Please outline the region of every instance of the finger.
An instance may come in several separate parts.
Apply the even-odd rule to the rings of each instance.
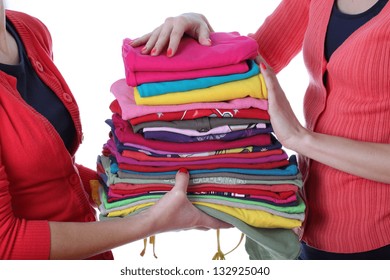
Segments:
[[[202,231],[207,231],[211,229],[207,227],[199,226],[201,227],[195,227],[194,229]]]
[[[207,28],[209,31],[210,32],[214,32],[214,31],[207,18],[203,16],[203,18],[207,26]]]
[[[184,35],[185,31],[182,24],[175,24],[171,32],[169,43],[167,50],[167,55],[170,57],[176,54],[177,51],[181,40]],[[209,39],[210,31],[206,28],[202,28],[200,32],[195,36],[200,44],[205,46],[209,46],[212,44],[210,38]]]
[[[179,46],[181,40],[184,35],[185,30],[184,29],[182,26],[183,25],[174,25],[170,35],[169,44],[167,50],[167,56],[171,57],[171,56],[175,55]]]
[[[167,19],[165,24],[162,25],[158,35],[157,37],[151,53],[152,55],[156,56],[162,53],[163,51],[167,46],[170,42],[171,35],[173,31],[174,25],[171,24],[169,20],[171,19]],[[166,23],[168,22],[169,24]]]
[[[204,228],[223,229],[221,228],[230,228],[234,227],[230,224],[205,214],[208,217],[204,219],[204,224],[201,226]]]
[[[208,19],[202,15],[201,17],[203,20],[204,24],[201,24],[198,30],[196,30],[198,38],[198,40],[201,45],[210,46],[212,45],[212,42],[210,38],[210,33],[213,32],[214,32],[213,29],[208,21]]]
[[[221,222],[220,226],[215,226],[216,223],[214,221],[213,227],[200,226],[198,227],[192,228],[194,229],[202,231],[207,231],[211,229],[218,229],[216,228],[221,229],[226,228],[230,228],[234,227],[230,224],[220,221]]]
[[[143,49],[142,48],[142,53],[145,54],[152,54],[152,52],[156,52],[155,50],[155,46],[157,41],[159,38],[162,27],[161,26],[157,28],[151,33],[151,34]]]
[[[211,46],[212,44],[212,42],[210,38],[210,30],[207,28],[200,28],[198,34],[198,40],[201,45],[207,46]]]
[[[130,45],[133,47],[138,47],[142,45],[146,44],[146,43],[149,39],[151,35],[151,33],[147,33],[149,34],[146,34],[142,36],[131,41]]]
[[[175,184],[174,189],[179,190],[185,192],[187,191],[187,189],[189,181],[189,174],[186,168],[180,168],[178,172],[176,174],[175,180]]]
[[[260,67],[260,65],[262,62],[265,63],[265,61],[262,57],[261,55],[257,55],[255,59],[255,61]]]

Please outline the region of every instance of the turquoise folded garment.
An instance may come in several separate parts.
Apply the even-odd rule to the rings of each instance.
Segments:
[[[257,64],[252,60],[247,60],[249,68],[248,72],[227,75],[221,76],[214,76],[191,79],[180,80],[163,82],[158,82],[146,83],[139,85],[136,87],[141,97],[148,97],[160,95],[168,93],[189,91],[191,90],[207,88],[213,86],[219,85],[224,83],[246,79],[259,74],[259,68]]]

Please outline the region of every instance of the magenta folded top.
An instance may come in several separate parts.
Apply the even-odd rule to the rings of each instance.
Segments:
[[[255,157],[239,158],[230,157],[227,154],[226,157],[197,160],[195,158],[191,161],[185,161],[185,164],[190,165],[218,164],[231,163],[236,163],[238,169],[241,164],[250,164],[271,162],[284,160],[288,158],[288,156],[284,151],[283,153],[261,157],[253,158]],[[149,166],[178,166],[179,168],[183,165],[183,161],[166,161],[162,157],[160,161],[141,161],[130,157],[124,156],[118,151],[113,140],[109,139],[105,145],[105,146],[116,159],[118,163],[123,163],[136,165]]]
[[[212,46],[205,46],[201,45],[194,39],[188,36],[184,36],[174,57],[169,57],[165,55],[153,56],[140,54],[143,46],[134,48],[130,45],[131,39],[124,39],[122,49],[122,53],[125,69],[127,83],[131,86],[135,86],[149,82],[156,82],[198,78],[202,77],[226,75],[246,72],[249,68],[246,60],[256,58],[258,45],[256,41],[249,37],[240,35],[238,32],[215,32],[210,34],[210,38],[212,42]]]

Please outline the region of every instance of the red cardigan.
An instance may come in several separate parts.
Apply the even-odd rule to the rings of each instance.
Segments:
[[[91,170],[76,164],[73,157],[82,139],[82,133],[78,107],[70,90],[60,73],[53,63],[51,37],[45,26],[37,19],[19,12],[7,11],[7,17],[14,25],[24,44],[31,63],[41,79],[53,90],[64,103],[71,115],[75,125],[77,135],[70,154],[65,147],[59,135],[49,121],[30,107],[21,97],[16,88],[16,79],[0,71],[0,251],[0,259],[48,259],[50,251],[50,230],[48,221],[65,221],[84,222],[95,221],[95,211],[89,198],[89,179],[97,179],[97,174]],[[94,258],[112,258],[111,251]]]
[[[259,42],[259,51],[266,60],[276,71],[280,71],[302,49],[310,79],[304,100],[304,111],[307,128],[317,132],[363,141],[390,144],[390,2],[386,5],[380,14],[352,34],[333,54],[328,63],[324,57],[324,43],[327,26],[334,0],[284,0],[253,37]],[[303,235],[303,240],[313,247],[326,251],[347,253],[371,250],[390,244],[390,185],[365,179],[345,173],[304,157],[300,157],[300,168],[304,178],[304,193],[306,197],[308,209]],[[327,71],[327,84],[323,84],[323,76]]]

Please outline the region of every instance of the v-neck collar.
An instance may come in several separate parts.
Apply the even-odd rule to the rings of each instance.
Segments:
[[[344,47],[345,49],[345,45],[347,45],[363,32],[382,19],[383,15],[389,14],[390,12],[390,2],[388,2],[378,14],[367,22],[358,28],[335,50],[327,63],[331,62],[333,57],[343,50]],[[327,18],[325,26],[325,30],[327,29],[330,19],[334,4],[335,6],[335,0],[333,1],[329,1],[329,5],[327,8]],[[325,61],[325,45],[326,33],[325,31],[322,39],[323,53],[323,57]]]

